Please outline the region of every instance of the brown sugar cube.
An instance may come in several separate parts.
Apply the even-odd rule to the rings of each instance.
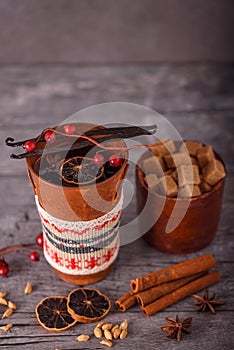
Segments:
[[[200,187],[198,185],[194,185],[193,188],[192,198],[193,197],[200,196],[201,194]]]
[[[162,157],[159,157],[155,156],[156,160],[157,159],[161,166],[161,168],[164,172],[166,170],[166,166]]]
[[[156,175],[152,173],[147,175],[144,178],[144,180],[147,185],[149,189],[155,191],[159,182],[159,181]]]
[[[225,177],[225,170],[223,165],[219,160],[215,159],[214,159],[206,165],[203,169],[203,173],[204,179],[208,184],[212,186],[219,182],[221,179]]]
[[[200,175],[200,181],[201,179],[200,188],[201,192],[203,193],[211,191],[213,187],[207,183],[204,179],[203,175],[201,173]]]
[[[175,165],[172,155],[168,154],[170,155],[165,155],[163,159],[164,159],[165,165],[166,163],[167,168],[171,169],[175,168]]]
[[[213,150],[211,146],[205,146],[201,148],[200,148],[197,153],[197,157],[200,167],[203,168],[207,163],[213,161],[211,160],[215,159],[215,158]]]
[[[192,165],[193,171],[193,184],[195,185],[199,185],[201,181],[200,179],[199,172],[199,167],[195,165]]]
[[[154,173],[158,174],[162,173],[165,169],[165,165],[163,160],[161,157],[157,157],[153,156],[143,160],[142,164],[143,170],[145,173],[146,174]]]
[[[156,146],[150,148],[151,151],[154,155],[159,156],[163,156],[167,154],[173,153],[175,150],[175,146],[173,141],[172,140],[168,140]]]
[[[179,197],[186,198],[194,197],[202,195],[200,189],[198,185],[194,185],[188,184],[180,188],[179,193]]]
[[[178,191],[177,185],[173,178],[171,176],[167,175],[161,178],[160,177],[157,187],[157,192],[158,190],[160,194],[165,195],[168,197],[173,197],[177,195]]]
[[[164,175],[170,175],[175,171],[173,169],[169,169],[165,171],[164,170]]]
[[[178,182],[180,187],[182,187],[188,184],[196,184],[196,185],[200,184],[200,180],[199,171],[198,167],[195,165],[189,166],[191,165],[187,165],[185,166],[183,165],[177,168],[178,178]]]
[[[175,153],[171,155],[166,155],[164,156],[164,160],[166,165],[169,169],[177,167],[183,165],[191,164],[191,160],[188,154],[183,152],[184,153]]]
[[[199,149],[203,147],[201,143],[193,141],[185,141],[184,144],[181,145],[180,151],[183,152],[187,148],[188,153],[192,156],[196,156]]]
[[[191,156],[191,160],[192,164],[197,166],[198,168],[199,166],[199,165],[198,161],[196,157]]]
[[[172,178],[174,179],[177,184],[178,182],[178,174],[176,169],[174,169],[171,174]]]

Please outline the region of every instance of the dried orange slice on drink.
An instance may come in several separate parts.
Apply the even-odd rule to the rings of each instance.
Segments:
[[[82,185],[89,184],[96,181],[103,175],[104,171],[104,167],[102,166],[100,167],[95,164],[94,165],[93,159],[85,157],[77,156],[76,157],[70,158],[64,161],[60,168],[60,175],[64,182],[70,184]]]
[[[36,307],[36,313],[37,319],[40,325],[47,330],[57,332],[64,331],[74,326],[77,322],[69,313],[67,307],[67,298],[63,296],[51,296],[43,299]]]
[[[97,289],[83,288],[79,288],[74,290],[69,293],[68,298],[67,306],[69,312],[76,321],[83,323],[89,323],[96,322],[104,318],[110,311],[111,305],[109,298],[98,290]]]

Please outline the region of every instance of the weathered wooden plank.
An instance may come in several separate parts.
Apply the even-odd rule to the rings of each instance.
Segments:
[[[11,125],[24,125],[28,126],[36,124],[43,125],[58,123],[77,111],[95,104],[112,101],[125,101],[144,105],[154,109],[159,112],[205,110],[220,110],[233,109],[234,105],[233,98],[233,82],[234,70],[232,65],[172,65],[163,64],[154,66],[135,66],[67,67],[62,66],[52,67],[48,66],[18,67],[0,67],[0,93],[1,115],[1,127],[7,128]]]

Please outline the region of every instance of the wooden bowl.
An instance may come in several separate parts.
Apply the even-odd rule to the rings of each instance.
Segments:
[[[149,206],[150,209],[142,220],[142,225],[146,219],[146,222],[151,210],[153,214],[161,211],[159,218],[143,237],[150,245],[163,252],[174,254],[186,254],[198,251],[207,246],[214,238],[220,219],[225,178],[221,180],[215,185],[211,191],[190,199],[174,198],[165,197],[155,192],[149,190],[144,180],[144,174],[141,168],[137,165],[136,170],[137,204],[138,214],[143,210],[148,196]],[[166,228],[175,204],[183,211],[185,206],[188,205],[187,211],[183,218],[176,228],[169,233],[166,233]],[[142,164],[143,160],[146,156],[145,152],[139,160],[138,164]],[[215,152],[216,157],[224,164],[220,156]]]

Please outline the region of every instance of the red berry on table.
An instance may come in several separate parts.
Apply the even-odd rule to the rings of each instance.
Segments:
[[[64,131],[67,135],[71,135],[75,133],[76,129],[76,128],[75,126],[71,124],[68,124],[64,126]]]
[[[40,259],[40,254],[37,252],[34,252],[30,253],[30,260],[33,261],[39,261]]]
[[[105,160],[104,156],[101,154],[97,153],[93,158],[93,161],[95,165],[100,165],[104,164]]]
[[[34,150],[35,150],[36,146],[36,143],[34,141],[30,140],[29,140],[22,146],[25,148],[26,152],[30,152]]]
[[[43,233],[41,233],[37,235],[36,240],[37,245],[41,247],[43,246]]]
[[[113,155],[109,158],[109,162],[112,167],[118,167],[120,166],[122,162],[122,158],[121,158],[117,155]]]
[[[0,275],[4,277],[8,277],[7,276],[9,272],[9,268],[8,264],[3,257],[2,259],[1,257],[0,262]]]
[[[9,272],[9,267],[7,266],[3,266],[1,267],[0,268],[0,275],[3,277],[7,277],[7,276]]]
[[[55,142],[56,138],[56,136],[54,132],[49,131],[45,133],[44,138],[46,142],[51,143]]]

